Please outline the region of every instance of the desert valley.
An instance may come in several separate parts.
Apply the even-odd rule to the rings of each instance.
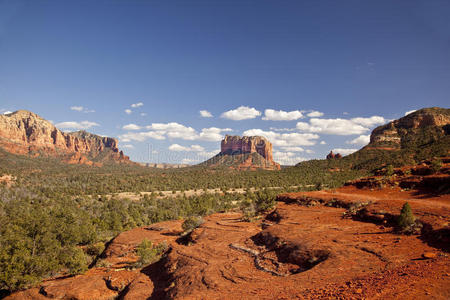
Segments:
[[[173,169],[159,169],[135,164],[117,148],[117,141],[83,132],[65,134],[44,119],[28,111],[20,111],[0,116],[1,173],[2,177],[1,228],[1,289],[6,299],[215,299],[320,299],[324,298],[361,299],[449,299],[450,266],[448,254],[450,242],[450,109],[426,108],[374,129],[369,144],[348,156],[329,155],[327,159],[303,162],[283,169],[273,161],[271,143],[263,137],[224,137],[220,154],[196,166]],[[64,166],[64,172],[56,171]]]
[[[0,300],[268,300],[277,299],[450,300],[450,1],[335,0],[0,0]]]

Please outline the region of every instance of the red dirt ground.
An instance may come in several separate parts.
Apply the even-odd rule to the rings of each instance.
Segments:
[[[46,281],[39,287],[10,295],[7,299],[174,299],[450,299],[450,259],[448,255],[448,235],[450,216],[450,195],[437,196],[413,191],[403,191],[398,187],[370,190],[347,186],[335,191],[320,191],[280,195],[276,210],[261,220],[253,222],[243,222],[239,213],[225,213],[208,216],[203,224],[193,232],[184,244],[176,241],[181,231],[181,221],[164,222],[122,233],[111,242],[105,253],[109,267],[93,268],[83,275]],[[142,269],[130,270],[123,268],[135,261],[134,249],[145,237],[157,244],[164,241],[171,247],[168,253],[159,261]],[[422,235],[400,235],[395,233],[388,216],[397,215],[405,201],[410,202],[414,215],[425,223]],[[369,203],[357,218],[348,215],[348,209],[332,206],[351,207]]]

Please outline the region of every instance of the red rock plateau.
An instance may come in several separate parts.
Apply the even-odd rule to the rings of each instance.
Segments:
[[[67,133],[61,131],[55,127],[52,123],[31,112],[23,110],[20,110],[13,113],[4,115],[0,115],[0,147],[11,153],[23,155],[39,156],[43,155],[63,158],[65,162],[76,164],[98,165],[105,161],[126,162],[130,162],[128,157],[123,154],[117,147],[118,141],[113,138],[99,136],[82,131]],[[101,162],[98,161],[98,157],[102,157]]]
[[[208,299],[450,299],[450,260],[448,252],[450,247],[450,194],[440,192],[434,187],[424,188],[423,182],[440,182],[440,187],[450,182],[448,158],[437,175],[418,175],[406,175],[405,168],[395,170],[395,174],[388,178],[383,175],[353,182],[337,190],[292,193],[279,195],[277,208],[256,222],[243,222],[239,213],[214,214],[205,218],[205,222],[180,242],[181,220],[158,223],[121,233],[108,246],[103,255],[109,266],[92,268],[87,273],[73,277],[48,280],[38,287],[11,295],[7,299]],[[132,270],[125,268],[137,260],[134,250],[143,239],[149,239],[156,244],[166,242],[170,248],[160,261],[139,269]],[[398,234],[395,230],[395,219],[405,202],[409,203],[414,214],[421,224],[421,230],[414,235]],[[415,176],[413,189],[402,188],[402,183],[410,181],[409,176]],[[382,186],[371,184],[383,180]]]
[[[242,170],[254,170],[258,169],[275,170],[280,170],[280,165],[273,160],[272,145],[268,140],[263,137],[257,136],[242,136],[244,137],[226,135],[221,144],[221,151],[218,155],[201,164],[214,167],[221,166],[225,166],[233,169]]]

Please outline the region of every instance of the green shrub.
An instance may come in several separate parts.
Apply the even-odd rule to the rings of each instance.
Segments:
[[[394,167],[390,164],[388,165],[387,165],[385,174],[390,177],[391,176],[394,174]]]
[[[100,242],[92,244],[91,244],[87,247],[86,252],[89,255],[93,256],[97,256],[103,253],[105,247],[104,243]]]
[[[264,189],[264,190],[256,192],[255,195],[255,204],[256,212],[258,213],[262,213],[267,211],[271,209],[275,206],[276,202],[275,200],[276,198],[277,193],[276,192],[272,190]]]
[[[411,232],[415,224],[415,218],[413,214],[410,206],[408,202],[406,202],[403,206],[397,220],[397,225],[399,230],[406,233]]]
[[[139,258],[136,264],[135,263],[135,267],[142,267],[142,266],[150,264],[158,260],[162,254],[166,251],[168,247],[166,243],[164,242],[161,243],[154,247],[152,242],[146,239],[145,239],[137,246],[136,251],[136,253]]]
[[[202,217],[200,216],[191,216],[187,218],[186,218],[182,224],[182,228],[186,234],[187,233],[193,231],[194,229],[198,227],[204,222]]]
[[[431,161],[431,169],[433,172],[434,173],[438,173],[439,171],[442,167],[442,161],[438,159]]]

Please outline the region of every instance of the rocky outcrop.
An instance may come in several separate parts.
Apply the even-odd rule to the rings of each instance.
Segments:
[[[254,170],[258,169],[273,170],[278,170],[282,167],[273,160],[272,145],[268,140],[263,137],[257,136],[246,136],[242,137],[238,136],[231,136],[227,135],[221,142],[221,152],[212,158],[201,164],[202,165],[213,167],[223,167],[223,166],[239,170]]]
[[[263,137],[257,136],[242,136],[244,137],[226,135],[221,144],[221,154],[236,154],[255,153],[255,152],[259,154],[267,160],[273,161],[272,144],[268,140]]]
[[[342,155],[339,153],[334,154],[333,151],[329,151],[331,152],[326,156],[326,159],[330,160],[331,159],[338,159],[342,158]]]
[[[450,109],[448,109],[433,107],[435,108],[427,108],[419,110],[397,120],[392,121],[385,125],[380,126],[373,130],[372,134],[371,134],[369,147],[389,149],[389,148],[396,149],[404,148],[402,145],[406,142],[410,143],[414,139],[413,135],[419,135],[421,131],[428,129],[434,129],[430,137],[429,133],[424,135],[425,138],[431,138],[434,136],[441,136],[449,134],[450,115]]]
[[[5,115],[0,115],[0,146],[7,151],[16,154],[38,156],[43,155],[61,157],[68,163],[85,164],[89,164],[100,163],[106,161],[129,162],[129,157],[125,156],[123,152],[118,150],[118,143],[117,139],[95,135],[84,131],[66,133],[59,130],[50,122],[31,112],[23,110],[20,110],[13,113]]]

